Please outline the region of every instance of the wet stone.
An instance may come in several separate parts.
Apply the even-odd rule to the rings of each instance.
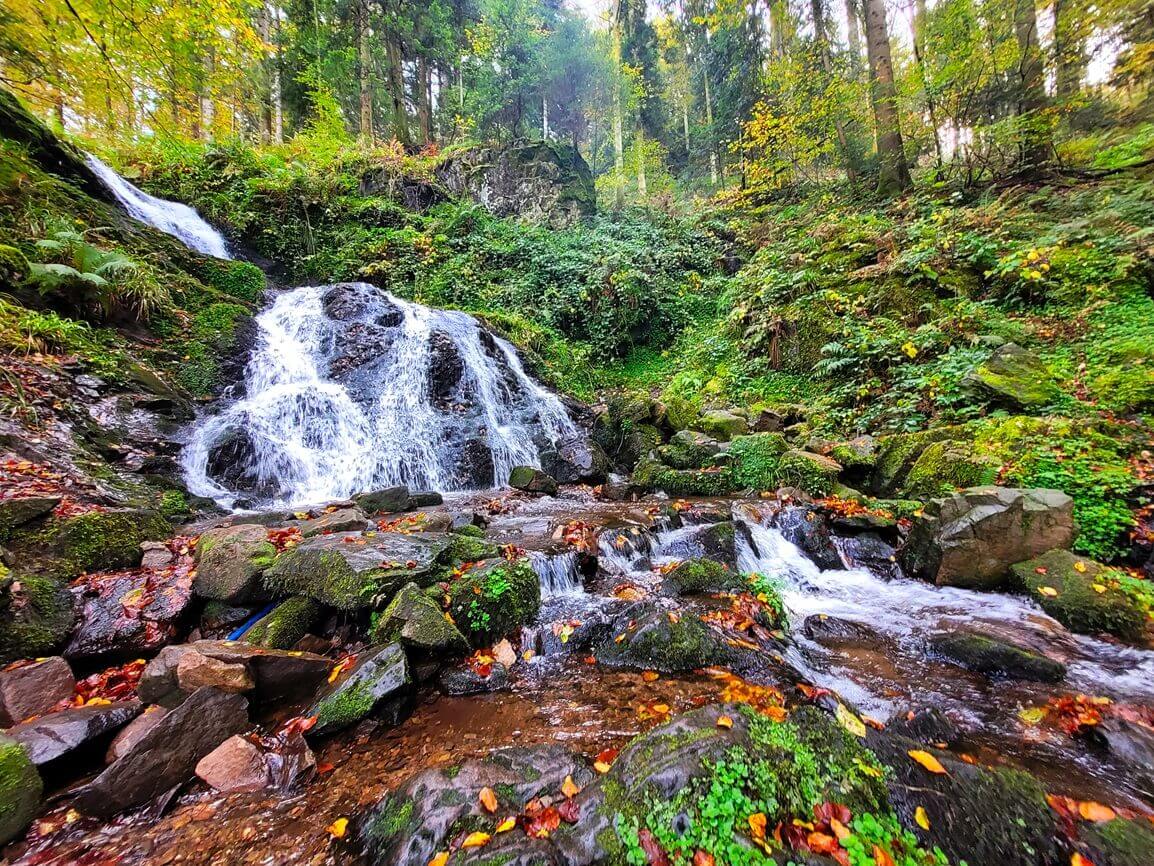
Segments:
[[[75,680],[69,664],[62,657],[51,657],[18,667],[0,671],[0,727],[10,727],[32,716],[42,714],[58,703],[72,698]]]
[[[195,769],[196,776],[213,788],[224,793],[250,792],[264,789],[270,782],[269,770],[262,750],[248,739],[234,735],[225,741],[197,763]]]
[[[505,690],[508,686],[508,672],[506,666],[498,662],[490,664],[488,675],[484,676],[468,664],[457,665],[443,671],[440,678],[441,689],[447,694],[453,696],[463,696]]]
[[[34,764],[43,766],[73,755],[104,740],[106,742],[117,731],[134,719],[141,711],[141,704],[135,700],[104,705],[70,708],[43,716],[15,727],[8,732],[11,737],[22,744]]]

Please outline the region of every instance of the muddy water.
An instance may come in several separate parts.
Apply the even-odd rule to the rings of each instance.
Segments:
[[[27,864],[317,864],[349,862],[326,829],[336,818],[353,816],[411,774],[429,766],[450,765],[504,746],[560,743],[591,758],[606,748],[617,748],[657,721],[647,709],[663,703],[675,713],[719,698],[722,682],[706,674],[658,677],[608,670],[564,642],[557,626],[603,618],[629,602],[618,596],[651,593],[660,585],[660,563],[700,554],[705,523],[673,528],[660,515],[661,502],[604,504],[581,492],[567,492],[562,499],[510,500],[511,511],[493,516],[489,536],[527,549],[542,581],[544,601],[540,621],[521,635],[520,647],[535,654],[514,666],[508,691],[472,697],[444,697],[426,688],[409,720],[392,730],[369,722],[323,743],[317,753],[321,776],[296,794],[219,796],[194,786],[160,817],[148,814],[103,827],[82,819],[66,825],[67,799],[41,823],[47,834],[10,849],[16,862]],[[738,567],[770,574],[781,586],[793,629],[785,660],[793,673],[766,674],[760,681],[797,700],[797,681],[834,690],[872,717],[883,719],[917,706],[936,706],[971,732],[954,748],[984,763],[1018,765],[1038,774],[1049,791],[1112,804],[1151,807],[1154,796],[1149,784],[1107,755],[1056,730],[1027,725],[1018,713],[1077,690],[1149,706],[1154,688],[1154,654],[1069,634],[1028,601],[1007,595],[940,589],[900,578],[885,580],[860,569],[821,571],[774,529],[763,503],[698,502],[706,520],[732,513],[739,520]],[[937,660],[926,652],[926,639],[934,633],[977,623],[1043,650],[1069,664],[1068,681],[1054,685],[991,680]],[[870,627],[871,639],[830,649],[806,638],[800,628],[805,616],[817,613],[839,616]],[[588,525],[587,541],[600,557],[597,573],[581,576],[577,555],[561,541],[560,527],[575,519]],[[444,507],[454,510],[484,505],[483,499],[458,496]]]

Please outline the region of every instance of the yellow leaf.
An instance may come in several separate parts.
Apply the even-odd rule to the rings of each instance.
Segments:
[[[659,715],[665,715],[671,713],[671,709],[666,703],[654,703],[651,708],[652,712]]]
[[[502,820],[496,827],[496,833],[503,833],[513,829],[516,825],[516,817],[510,816]]]
[[[581,790],[575,783],[570,774],[565,777],[561,790],[563,794],[568,798],[572,798]]]
[[[348,822],[348,818],[342,817],[332,822],[326,829],[330,836],[339,839],[344,837],[347,831]]]
[[[716,723],[717,727],[729,729],[733,727],[733,719],[727,715],[722,715],[717,718]]]
[[[1057,597],[1059,594],[1058,590],[1050,586],[1041,586],[1037,589],[1039,593],[1048,597]]]
[[[939,774],[945,774],[947,772],[935,756],[928,752],[920,750],[909,750],[908,755],[927,770],[932,773]]]
[[[759,812],[750,815],[748,818],[748,823],[752,836],[754,840],[761,840],[766,838],[767,818],[765,814]]]
[[[1091,801],[1084,801],[1079,803],[1079,813],[1084,820],[1095,822],[1106,822],[1114,820],[1117,816],[1116,812],[1110,807]]]
[[[593,766],[595,770],[599,773],[603,774],[609,772],[611,766],[608,762],[602,761],[596,761]]]
[[[829,823],[836,837],[840,841],[844,841],[848,836],[852,835],[852,831],[836,818],[830,818]]]
[[[486,786],[482,788],[479,793],[478,798],[485,810],[492,814],[496,813],[498,805],[496,793],[492,788]]]
[[[835,715],[838,722],[848,731],[858,737],[863,738],[866,736],[866,727],[863,721],[855,714],[839,702],[836,710]]]
[[[918,826],[927,831],[930,829],[930,823],[926,811],[922,806],[918,806],[915,810],[914,819]]]
[[[489,843],[491,839],[491,834],[479,831],[475,831],[468,835],[461,844],[461,847],[466,849],[483,847]]]
[[[1087,571],[1087,567],[1085,563],[1081,561],[1077,561],[1073,564],[1073,568],[1080,573],[1084,573]]]
[[[427,866],[446,866],[449,856],[449,852],[440,852],[431,859],[428,862]]]
[[[1071,856],[1071,866],[1096,866],[1088,858],[1076,852]]]
[[[1100,583],[1095,583],[1091,585],[1095,592],[1099,593],[1099,594],[1107,592],[1107,586]]]

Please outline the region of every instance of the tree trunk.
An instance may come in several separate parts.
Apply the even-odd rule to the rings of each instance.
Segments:
[[[915,12],[913,20],[913,44],[915,61],[918,71],[921,86],[925,99],[934,138],[936,165],[940,168],[943,164],[943,151],[935,101],[930,89],[925,69],[926,48],[925,43],[925,25],[927,14],[926,0],[915,0]]]
[[[373,99],[370,72],[371,66],[369,11],[367,0],[360,0],[356,12],[356,18],[358,53],[357,71],[359,88],[360,136],[363,141],[371,144],[373,140]]]
[[[708,64],[703,56],[701,62],[707,130],[707,144],[709,151],[710,180],[711,186],[718,186],[718,164],[717,151],[714,140],[714,133],[712,103]],[[708,45],[708,31],[706,31],[706,42]]]
[[[423,54],[418,56],[416,89],[419,132],[422,144],[428,144],[433,140],[431,120],[431,110],[429,88],[429,66],[426,58]]]
[[[638,193],[639,197],[643,202],[647,197],[647,181],[645,159],[645,134],[639,114],[635,137],[635,146],[637,154],[638,166],[637,171]]]
[[[548,98],[545,96],[542,97],[542,139],[546,141],[549,139],[549,113]]]
[[[613,81],[613,124],[615,164],[614,169],[614,196],[615,208],[620,209],[624,206],[624,156],[623,113],[620,81]],[[621,41],[620,0],[614,4],[612,19],[612,49],[615,72],[619,73],[621,65]]]
[[[1049,162],[1051,145],[1048,121],[1044,114],[1046,103],[1043,60],[1038,38],[1036,13],[1033,0],[1014,0],[1014,28],[1020,54],[1019,66],[1020,94],[1018,104],[1021,166],[1024,173],[1035,174]]]
[[[858,4],[858,0],[844,0],[844,4],[847,26],[849,53],[851,67],[855,80],[860,80],[863,72],[862,51],[862,39],[859,21],[860,15]]]
[[[878,192],[884,195],[893,195],[905,191],[912,185],[901,132],[886,20],[885,0],[865,0],[866,43],[871,77],[871,100],[875,121],[879,169]]]
[[[818,48],[823,69],[829,81],[833,82],[833,71],[828,40],[826,33],[822,0],[811,0],[811,11],[813,19],[816,44]],[[835,113],[834,122],[834,127],[847,179],[853,184],[857,179],[857,171],[854,164],[844,123],[840,116]]]
[[[215,110],[211,88],[211,83],[214,67],[214,60],[213,53],[211,49],[204,57],[203,66],[203,80],[200,92],[200,138],[205,141],[212,140],[212,131]]]
[[[1054,0],[1054,27],[1053,50],[1054,54],[1056,94],[1060,100],[1068,100],[1077,95],[1080,91],[1087,64],[1086,45],[1089,28],[1085,17],[1071,0]]]
[[[273,60],[270,100],[272,105],[272,141],[277,144],[283,143],[283,116],[282,73],[281,8],[273,5],[275,28],[275,52]]]
[[[388,88],[391,106],[391,130],[395,139],[406,147],[411,145],[405,101],[403,68],[400,48],[395,34],[389,33],[386,37],[386,54],[388,65]]]

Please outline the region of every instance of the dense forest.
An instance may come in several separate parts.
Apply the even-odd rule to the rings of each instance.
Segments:
[[[22,866],[125,864],[416,866],[1151,866],[1154,843],[1154,6],[1147,0],[255,0],[7,0],[0,12],[0,860]]]

